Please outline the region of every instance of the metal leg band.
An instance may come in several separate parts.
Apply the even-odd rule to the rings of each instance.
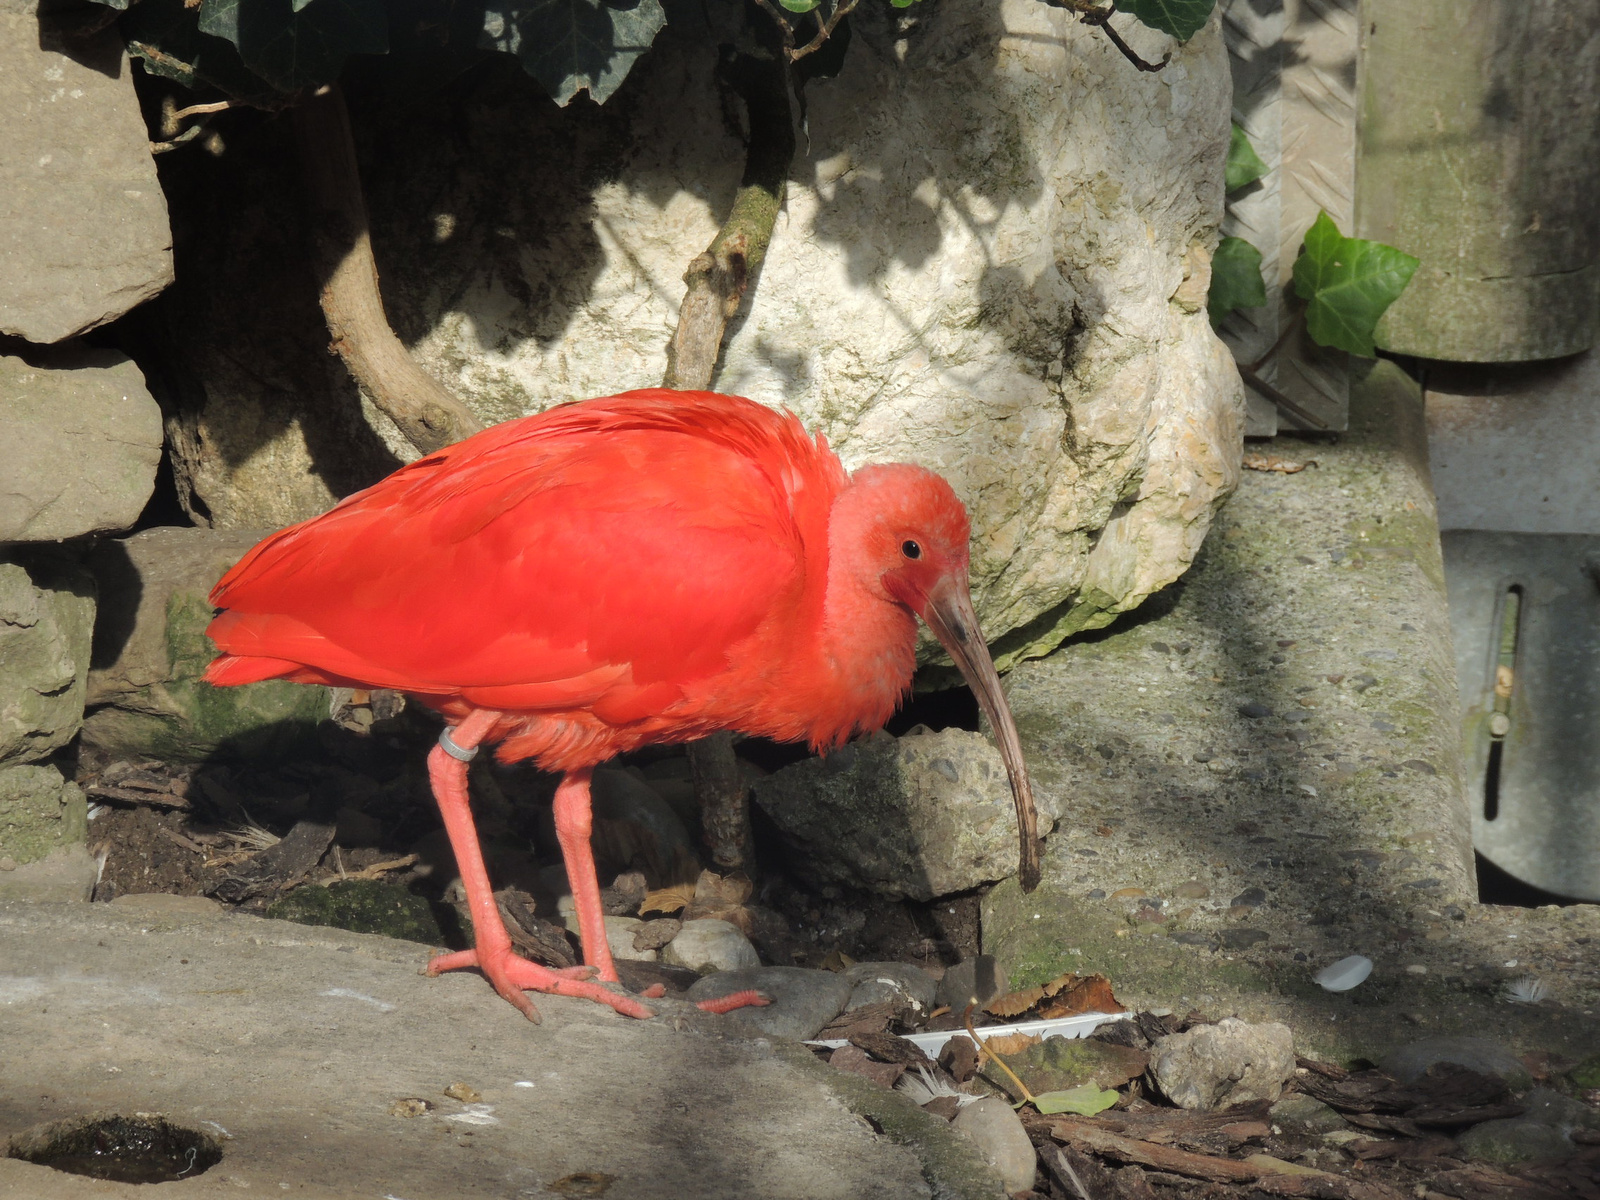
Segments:
[[[451,730],[447,728],[439,735],[439,744],[450,757],[462,762],[469,762],[474,759],[478,752],[478,747],[465,748],[456,743],[451,736]]]

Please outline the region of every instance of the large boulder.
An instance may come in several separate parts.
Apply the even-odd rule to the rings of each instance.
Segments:
[[[65,746],[77,734],[83,712],[95,610],[93,581],[64,555],[44,553],[27,556],[26,562],[0,562],[0,764],[39,761]]]
[[[98,547],[89,559],[101,596],[102,617],[97,626],[82,739],[86,745],[116,756],[151,755],[168,759],[196,760],[210,756],[268,753],[301,743],[329,713],[329,689],[275,681],[215,689],[200,679],[217,650],[203,633],[213,613],[207,594],[223,573],[260,539],[261,534],[160,526]]]
[[[157,177],[127,55],[114,28],[64,47],[41,21],[38,0],[0,0],[0,111],[6,118],[6,134],[0,144],[0,332],[38,343],[55,343],[106,323],[160,292],[174,278],[165,198]]]
[[[1036,0],[946,0],[905,14],[876,4],[853,13],[854,42],[838,78],[808,85],[808,125],[768,257],[730,336],[716,386],[793,410],[828,437],[851,467],[874,460],[915,460],[945,473],[974,512],[974,585],[990,636],[1021,629],[1003,649],[1042,651],[1074,629],[1102,624],[1184,572],[1237,472],[1242,404],[1237,372],[1204,314],[1229,126],[1229,68],[1215,22],[1181,48],[1150,31],[1131,35],[1155,58],[1170,46],[1173,60],[1159,75],[1137,72],[1099,32]],[[604,108],[581,103],[560,111],[507,61],[447,95],[420,96],[355,84],[349,91],[389,315],[423,363],[491,422],[578,398],[660,383],[688,262],[706,246],[731,203],[746,153],[714,79],[715,51],[668,31]],[[331,403],[322,382],[297,397],[275,372],[208,371],[194,427],[221,452],[199,449],[194,486],[221,525],[306,515],[327,501],[301,485],[333,468],[314,411],[355,411],[351,395]],[[227,277],[183,282],[185,311],[230,331],[226,339],[187,325],[206,365],[249,360],[281,322],[256,319],[259,292]],[[240,231],[271,238],[283,223],[243,189],[205,235],[230,263],[266,256],[241,244]],[[270,459],[279,471],[247,473]]]
[[[0,456],[0,543],[56,541],[85,535],[121,532],[134,524],[152,494],[163,438],[162,416],[137,365],[117,352],[76,347],[30,353],[30,360],[0,355],[0,429],[5,430],[5,447]]]
[[[1009,877],[1017,870],[1019,843],[1014,806],[1004,766],[997,750],[981,735],[955,728],[897,739],[881,732],[825,756],[806,759],[757,782],[753,798],[779,829],[792,854],[787,863],[798,877],[815,886],[844,886],[924,901]],[[1040,834],[1050,833],[1057,815],[1053,800],[1040,801]]]

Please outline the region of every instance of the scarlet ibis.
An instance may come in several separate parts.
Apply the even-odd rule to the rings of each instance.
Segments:
[[[822,436],[809,437],[796,417],[733,396],[653,389],[571,404],[499,425],[416,461],[322,515],[265,538],[220,580],[210,597],[220,611],[207,630],[222,652],[205,675],[216,686],[279,678],[313,684],[399,690],[442,712],[448,725],[429,757],[430,778],[468,895],[476,947],[432,959],[428,973],[476,966],[516,1008],[538,1019],[525,990],[588,997],[635,1017],[653,1015],[636,997],[601,985],[619,982],[606,939],[590,836],[590,776],[597,763],[648,744],[679,742],[729,729],[826,750],[884,724],[911,686],[917,616],[926,621],[963,672],[993,727],[1009,774],[1019,825],[1023,887],[1038,882],[1037,820],[1016,729],[969,598],[969,516],[945,479],[916,465],[872,465],[848,474]],[[467,763],[482,743],[497,743],[501,761],[528,760],[563,775],[554,797],[555,823],[577,909],[585,966],[556,971],[515,956],[492,894],[468,804]]]

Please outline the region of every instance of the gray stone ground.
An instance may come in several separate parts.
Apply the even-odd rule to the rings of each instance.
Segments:
[[[411,943],[234,915],[205,915],[206,902],[162,897],[166,908],[0,902],[0,1143],[38,1123],[94,1111],[161,1112],[177,1123],[229,1134],[222,1163],[197,1180],[161,1185],[161,1193],[198,1197],[256,1194],[432,1200],[547,1195],[546,1185],[577,1171],[613,1175],[608,1199],[856,1198],[999,1197],[999,1183],[945,1124],[866,1082],[822,1066],[794,1043],[725,1039],[716,1019],[682,1004],[645,1023],[579,1001],[540,997],[543,1024],[528,1024],[471,972],[428,979],[418,974],[428,950]],[[0,1198],[133,1197],[135,1187],[107,1185],[0,1158]],[[390,1114],[391,1105],[407,1096],[430,1100],[434,1111],[411,1119]],[[479,1109],[441,1094],[459,1080],[480,1093]]]
[[[1293,475],[1251,471],[1223,511],[1195,568],[1156,611],[1011,673],[1008,689],[1037,785],[1059,802],[1063,822],[1047,847],[1044,886],[1027,898],[1009,881],[984,902],[983,947],[1009,966],[1015,986],[1071,969],[1105,971],[1125,1002],[1287,1021],[1302,1051],[1371,1055],[1394,1042],[1448,1030],[1504,1037],[1526,1049],[1600,1049],[1600,906],[1531,910],[1476,906],[1451,642],[1418,391],[1394,366],[1382,364],[1353,389],[1351,431],[1337,439],[1279,440],[1253,451],[1318,464]],[[1326,994],[1310,978],[1322,966],[1356,952],[1376,961],[1373,977],[1349,994]],[[1503,1000],[1506,983],[1533,975],[1549,992],[1540,1005]]]

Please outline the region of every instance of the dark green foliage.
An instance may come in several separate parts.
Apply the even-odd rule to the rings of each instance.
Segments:
[[[1206,24],[1215,6],[1215,0],[1123,0],[1118,5],[1119,10],[1129,12],[1144,24],[1171,35],[1181,41],[1186,42]]]
[[[1261,306],[1267,302],[1261,270],[1262,255],[1251,243],[1236,237],[1224,237],[1212,259],[1212,273],[1207,302],[1208,312],[1214,327],[1236,308]]]
[[[1264,175],[1268,169],[1254,149],[1243,129],[1235,121],[1231,128],[1230,141],[1225,170],[1225,184],[1227,192],[1232,192],[1249,184]]]
[[[1293,278],[1297,295],[1308,304],[1306,315],[1308,332],[1317,343],[1367,357],[1375,356],[1374,331],[1379,319],[1405,288],[1421,260],[1382,243],[1344,237],[1324,211],[1305,235],[1304,249],[1294,265]]]
[[[579,90],[587,89],[595,102],[604,102],[619,87],[636,61],[648,50],[667,20],[659,0],[499,0],[486,11],[482,47],[514,54],[527,72],[538,80],[558,104],[567,105]]]
[[[380,54],[388,51],[388,20],[384,0],[323,0],[294,7],[289,0],[202,0],[198,20],[199,32],[231,41],[250,70],[285,93],[336,81],[348,55],[359,53]]]

